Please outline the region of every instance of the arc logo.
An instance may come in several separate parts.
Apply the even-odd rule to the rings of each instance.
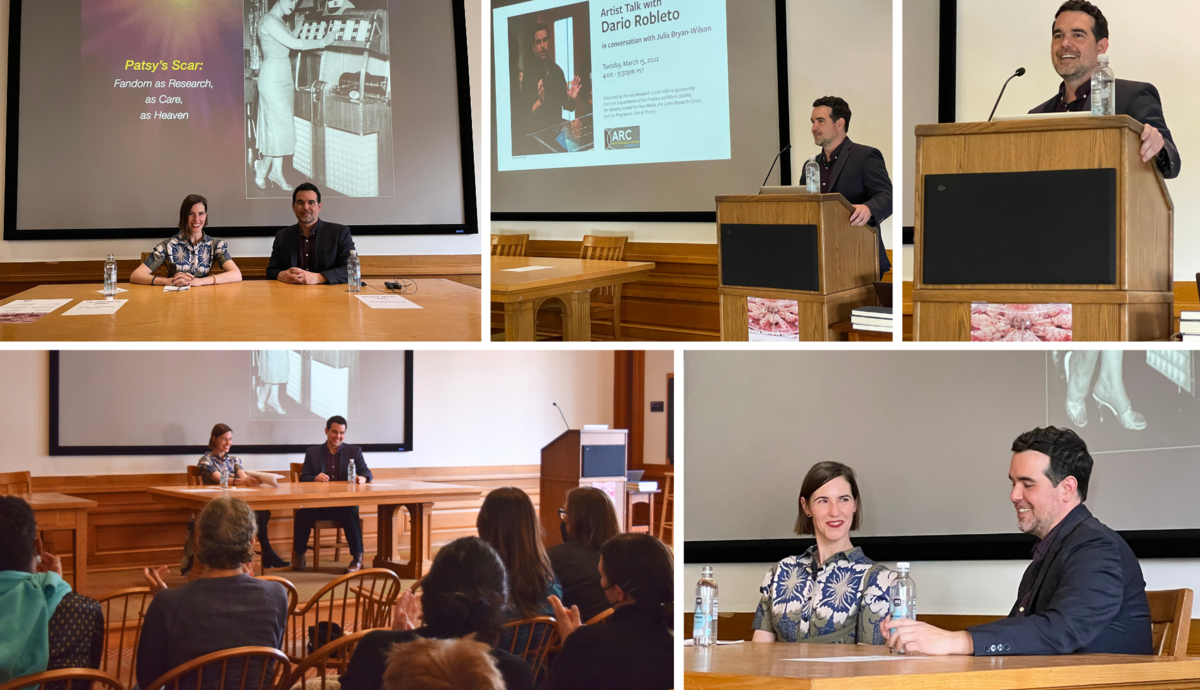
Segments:
[[[605,128],[605,150],[619,150],[640,148],[640,126],[626,126],[628,127],[610,128]]]

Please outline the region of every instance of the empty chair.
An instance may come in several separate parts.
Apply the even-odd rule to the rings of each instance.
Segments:
[[[524,257],[526,254],[526,250],[529,234],[491,234],[492,249],[491,253],[493,256],[510,257]]]

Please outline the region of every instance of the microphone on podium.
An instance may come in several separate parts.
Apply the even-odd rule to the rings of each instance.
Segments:
[[[991,122],[996,110],[1008,84],[1014,78],[1022,76],[1027,72],[1024,67],[1016,69],[1016,71],[1004,84],[991,113],[987,121]]]
[[[570,431],[570,427],[566,420],[564,415],[561,409],[556,402],[552,402],[552,405],[559,411],[567,430]]]
[[[791,144],[789,143],[778,153],[771,166],[761,186],[766,186],[770,176],[776,164],[783,153],[787,151],[791,148]]]

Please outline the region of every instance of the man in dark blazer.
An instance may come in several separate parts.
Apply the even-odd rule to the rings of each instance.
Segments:
[[[1016,509],[1019,530],[1040,538],[1018,588],[1017,599],[1007,618],[953,632],[910,620],[891,621],[885,618],[881,625],[891,647],[920,654],[1029,655],[1100,654],[1153,654],[1151,622],[1145,584],[1138,560],[1124,540],[1090,513],[1084,505],[1093,462],[1084,443],[1072,430],[1047,427],[1024,433],[1013,442],[1009,478],[1012,485],[1010,499]]]
[[[333,416],[326,423],[327,443],[307,448],[300,478],[300,482],[348,482],[348,469],[351,462],[355,463],[357,484],[370,482],[373,478],[360,447],[342,443],[348,424],[343,416]],[[353,572],[362,569],[364,550],[357,506],[296,509],[294,522],[292,570],[303,571],[306,565],[305,556],[313,523],[322,520],[335,520],[342,528],[352,556],[351,564],[343,572]]]
[[[892,186],[882,154],[878,149],[852,142],[847,135],[852,113],[846,101],[836,96],[827,96],[814,101],[811,119],[814,143],[823,150],[815,157],[821,173],[821,193],[840,193],[855,207],[849,219],[853,227],[867,225],[875,229],[878,236],[880,224],[892,215]],[[881,238],[877,236],[880,276],[890,270],[890,264]],[[802,165],[800,185],[807,185],[807,180]]]
[[[349,227],[320,220],[321,192],[313,183],[302,183],[293,190],[293,210],[299,223],[280,229],[276,235],[266,273],[268,279],[293,284],[313,285],[326,283],[333,284],[346,283],[348,278],[347,265],[351,251],[355,248]]]
[[[1107,53],[1108,44],[1108,22],[1099,8],[1085,0],[1067,0],[1057,12],[1052,31],[1052,63],[1063,80],[1058,93],[1054,97],[1030,111],[1031,113],[1090,112],[1091,77],[1098,64],[1098,55]],[[1160,97],[1156,88],[1148,83],[1117,79],[1115,86],[1115,110],[1118,115],[1129,115],[1143,125],[1141,155],[1143,163],[1153,159],[1165,178],[1170,179],[1179,176],[1182,161],[1166,122]]]

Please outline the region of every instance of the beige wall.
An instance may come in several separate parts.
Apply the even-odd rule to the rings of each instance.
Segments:
[[[645,360],[644,391],[644,406],[643,464],[666,465],[667,419],[666,408],[667,375],[674,372],[674,352],[670,350],[646,351]],[[664,402],[664,412],[650,412],[650,402],[659,401]]]

